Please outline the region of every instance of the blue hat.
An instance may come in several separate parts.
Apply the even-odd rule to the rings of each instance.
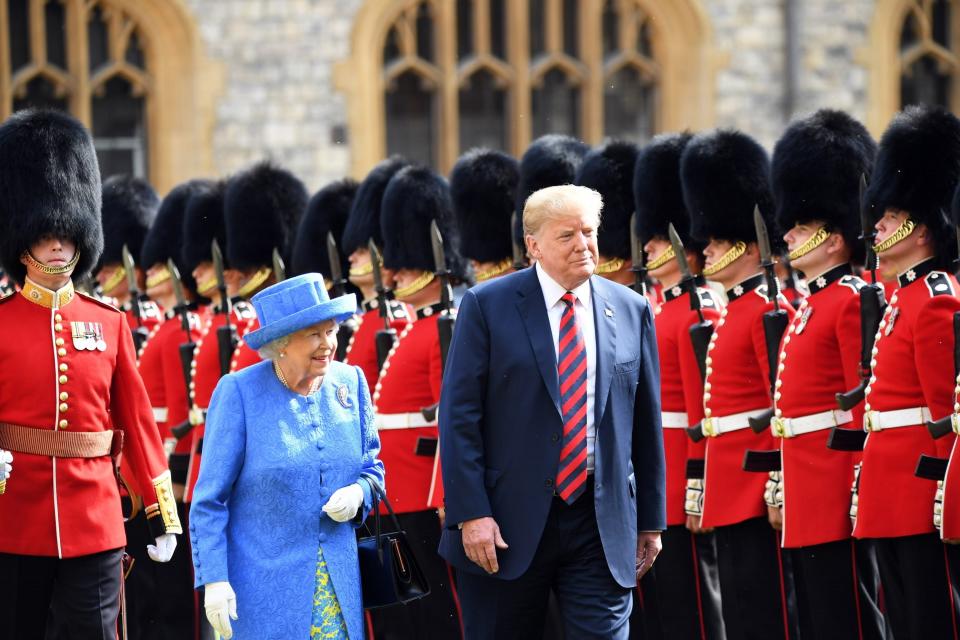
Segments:
[[[288,279],[264,289],[251,299],[261,325],[258,329],[246,335],[244,339],[248,346],[255,351],[272,341],[302,329],[331,319],[339,322],[348,318],[356,312],[357,306],[355,294],[347,294],[331,300],[328,295],[322,275],[318,273],[308,273]]]

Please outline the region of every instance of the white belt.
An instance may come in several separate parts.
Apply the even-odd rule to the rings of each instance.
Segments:
[[[393,429],[406,429],[436,426],[437,421],[429,421],[419,412],[410,412],[412,413],[378,414],[375,419],[378,430]]]
[[[152,409],[155,422],[161,423],[162,422],[166,422],[168,418],[168,407],[153,407]]]
[[[715,437],[722,434],[742,430],[750,427],[749,418],[761,416],[769,410],[767,409],[758,409],[720,417],[713,417],[705,418],[701,424],[701,429],[704,435],[708,437]]]
[[[878,411],[872,410],[864,413],[864,429],[869,432],[904,427],[922,425],[931,420],[931,415],[928,407],[915,407],[913,408],[889,411]]]
[[[686,429],[689,425],[689,420],[687,414],[684,412],[662,412],[661,417],[662,427],[666,429]]]
[[[819,431],[849,423],[854,419],[851,411],[829,410],[823,412],[795,418],[772,418],[771,423],[771,429],[775,437],[788,438]]]

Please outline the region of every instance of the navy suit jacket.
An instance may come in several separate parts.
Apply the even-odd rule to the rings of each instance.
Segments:
[[[439,414],[441,460],[445,492],[446,526],[441,539],[439,553],[457,568],[482,575],[484,571],[465,556],[458,524],[476,518],[492,515],[510,549],[498,551],[499,579],[515,579],[527,570],[538,546],[551,505],[563,437],[556,354],[541,286],[534,267],[489,282],[468,291],[462,300],[445,371]],[[610,572],[622,587],[634,587],[637,531],[665,530],[665,467],[661,427],[658,353],[652,311],[647,300],[626,287],[593,275],[590,280],[596,332],[595,419],[596,424],[594,498],[599,531]]]

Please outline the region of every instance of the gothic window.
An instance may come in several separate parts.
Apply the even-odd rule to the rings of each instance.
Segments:
[[[387,154],[399,153],[447,172],[462,153],[475,146],[486,146],[520,156],[534,138],[546,133],[568,133],[593,144],[609,136],[644,142],[658,131],[705,128],[713,125],[713,75],[718,64],[711,56],[709,22],[696,0],[393,0],[366,0],[354,23],[351,58],[335,67],[335,85],[348,96],[353,170],[359,177]]]
[[[957,54],[958,9],[956,0],[911,0],[906,3],[899,39],[900,107],[921,103],[942,105],[949,108],[958,106],[956,77],[960,70],[960,58]]]

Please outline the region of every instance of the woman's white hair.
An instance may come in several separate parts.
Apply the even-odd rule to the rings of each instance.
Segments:
[[[601,193],[587,187],[567,184],[543,188],[530,195],[525,202],[522,218],[524,234],[536,236],[547,221],[589,213],[595,215],[596,221],[595,228],[599,228],[603,202]]]
[[[275,339],[263,345],[258,351],[259,356],[266,360],[276,361],[280,358],[283,351],[289,344],[291,337],[289,334]]]

